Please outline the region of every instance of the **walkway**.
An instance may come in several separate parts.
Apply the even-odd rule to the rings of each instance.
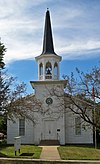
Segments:
[[[60,160],[60,156],[57,149],[58,146],[40,146],[43,148],[42,151],[40,158],[40,159],[51,160]]]

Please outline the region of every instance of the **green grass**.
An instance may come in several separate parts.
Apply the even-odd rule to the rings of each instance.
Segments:
[[[32,158],[36,159],[40,158],[40,153],[41,155],[42,148],[38,147],[39,146],[29,145],[21,145],[21,147],[20,151],[21,151],[19,155],[18,151],[17,153],[17,156],[15,156],[14,147],[13,145],[4,145],[6,146],[2,146],[0,149],[0,153],[3,153],[1,154],[8,156],[6,157],[10,157],[15,158],[15,157],[22,158]],[[23,153],[34,153],[33,156],[20,156],[21,153],[22,154]]]
[[[60,154],[61,158],[61,159],[66,160],[72,160],[70,159],[81,160],[85,159],[88,160],[100,160],[100,149],[94,149],[93,147],[81,146],[61,146],[57,148],[59,149],[58,150]],[[42,148],[38,147],[39,146],[29,145],[21,145],[21,150],[20,154],[17,152],[17,156],[15,156],[14,147],[13,145],[9,145],[3,144],[5,145],[0,145],[0,154],[6,155],[7,157],[16,158],[16,157],[19,158],[28,158],[39,159],[40,157],[40,153],[41,155]],[[19,156],[23,153],[34,153],[33,156]]]
[[[66,160],[70,159],[81,160],[86,160],[84,159],[89,160],[100,160],[100,149],[96,149],[91,147],[88,147],[84,146],[86,147],[82,146],[61,146],[57,148],[59,149],[58,150],[61,157],[61,159]]]

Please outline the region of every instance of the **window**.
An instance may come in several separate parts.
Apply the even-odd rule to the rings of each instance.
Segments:
[[[80,117],[76,117],[75,120],[75,134],[77,135],[81,135],[81,118]]]
[[[50,62],[47,62],[46,65],[45,69],[45,73],[46,75],[45,74],[45,79],[52,79],[52,67]]]
[[[52,67],[50,62],[47,62],[46,64],[46,68],[45,72],[46,70],[46,75],[51,75],[52,73]]]
[[[24,136],[25,134],[25,120],[26,119],[22,118],[20,119],[19,120],[19,136]]]

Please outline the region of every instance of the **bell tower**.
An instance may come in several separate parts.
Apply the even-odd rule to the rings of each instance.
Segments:
[[[35,58],[38,64],[38,80],[41,81],[60,80],[59,79],[60,74],[59,63],[62,59],[62,57],[57,55],[54,51],[53,39],[52,34],[51,22],[50,17],[50,13],[48,9],[47,8],[45,19],[44,35],[43,42],[43,49],[42,54],[38,56]]]
[[[34,114],[34,117],[39,118],[38,120],[38,124],[34,127],[34,143],[38,145],[42,140],[59,140],[60,144],[65,144],[65,126],[64,107],[65,109],[64,102],[64,89],[66,85],[66,80],[60,80],[60,71],[59,64],[62,59],[62,57],[57,55],[54,50],[52,31],[51,25],[50,14],[49,10],[47,9],[45,17],[44,37],[43,38],[43,49],[41,55],[40,55],[35,58],[38,64],[38,80],[36,81],[30,81],[31,85],[34,90],[34,98],[40,102],[41,106],[38,110],[37,108]],[[42,109],[42,112],[38,112],[41,111]]]

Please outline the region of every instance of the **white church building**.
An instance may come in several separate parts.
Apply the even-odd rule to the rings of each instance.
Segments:
[[[37,62],[38,66],[38,80],[36,81],[32,81],[30,82],[35,92],[34,93],[33,99],[35,98],[34,97],[40,101],[42,105],[43,111],[42,113],[37,110],[38,109],[34,110],[34,115],[37,119],[37,123],[33,125],[33,122],[29,120],[28,122],[26,118],[16,118],[14,123],[8,119],[7,124],[7,143],[9,144],[13,144],[14,142],[14,137],[21,136],[21,143],[26,144],[32,144],[39,145],[41,141],[57,141],[61,144],[59,145],[72,144],[93,144],[93,132],[92,128],[89,128],[85,129],[84,127],[80,117],[67,109],[66,108],[67,112],[65,112],[65,106],[64,104],[66,100],[64,96],[64,89],[66,86],[67,81],[65,80],[60,80],[60,67],[59,63],[61,62],[62,58],[62,57],[56,54],[54,50],[54,49],[51,24],[49,11],[47,8],[45,19],[44,37],[43,40],[43,49],[42,54],[38,56],[35,58]]]

